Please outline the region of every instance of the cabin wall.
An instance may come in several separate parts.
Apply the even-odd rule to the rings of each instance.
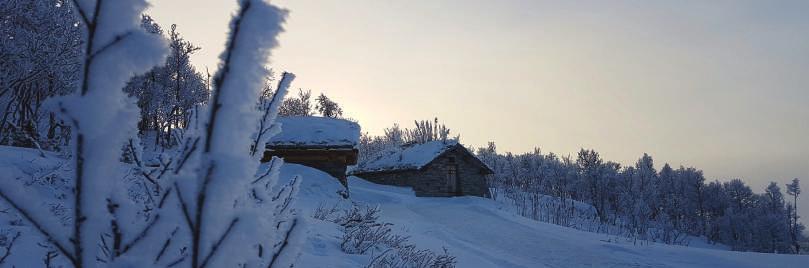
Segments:
[[[357,150],[307,150],[285,149],[277,149],[275,150],[267,150],[262,161],[268,161],[274,156],[283,158],[285,163],[291,163],[303,165],[320,170],[338,179],[344,186],[347,185],[346,175],[347,165],[355,163]]]
[[[371,173],[363,174],[359,176],[364,179],[378,184],[390,185],[399,186],[412,186],[409,182],[413,179],[418,177],[419,173],[415,171],[396,171],[398,172]]]
[[[415,181],[413,186],[417,196],[456,196],[460,195],[485,196],[486,190],[485,176],[481,167],[474,163],[469,155],[459,150],[453,150],[436,159],[422,170],[421,174]],[[458,183],[456,191],[452,191],[451,187],[448,183],[448,173],[450,165],[456,165],[457,177]],[[450,161],[452,157],[456,158],[454,162]]]
[[[404,171],[362,174],[358,176],[375,183],[400,186],[408,186],[412,187],[417,196],[432,197],[440,197],[466,195],[479,196],[483,197],[487,194],[485,176],[481,167],[474,162],[469,155],[459,150],[453,150],[436,159],[429,165],[418,171]],[[450,186],[447,182],[448,168],[451,165],[457,165],[457,170],[458,187],[457,191],[451,191]],[[454,163],[450,161],[451,156],[455,158]]]

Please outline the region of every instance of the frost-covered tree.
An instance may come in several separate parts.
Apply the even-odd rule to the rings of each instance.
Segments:
[[[32,1],[28,0],[8,0],[0,2],[0,68],[1,72],[0,77],[0,144],[38,148],[48,150],[58,150],[69,141],[70,133],[68,124],[57,116],[57,108],[45,99],[65,95],[75,92],[80,71],[82,47],[81,28],[69,1],[59,0]]]
[[[687,236],[705,236],[711,242],[725,244],[736,250],[787,253],[797,253],[794,244],[803,237],[792,237],[794,208],[784,200],[784,196],[776,184],[771,184],[759,195],[740,180],[706,182],[702,172],[694,168],[680,167],[676,170],[666,164],[657,172],[651,156],[645,154],[632,166],[622,167],[616,163],[604,160],[593,150],[581,150],[575,159],[546,154],[538,150],[522,154],[498,153],[494,144],[490,143],[488,147],[477,149],[478,157],[495,171],[489,184],[492,198],[515,206],[519,214],[530,218],[585,230],[673,244],[688,244]]]
[[[789,218],[785,204],[784,197],[776,182],[771,182],[760,197],[760,203],[757,207],[758,212],[754,223],[756,244],[755,248],[760,251],[778,253],[787,253],[791,251],[791,246],[790,227],[783,225],[783,222],[788,222]]]
[[[592,150],[586,150],[582,149],[578,154],[576,162],[578,166],[579,174],[582,179],[580,186],[583,191],[580,196],[586,196],[587,200],[595,206],[596,210],[599,215],[599,219],[603,221],[607,220],[604,194],[606,189],[605,190],[604,176],[602,168],[604,164],[598,153]]]
[[[786,193],[793,197],[792,207],[791,211],[791,228],[790,232],[792,237],[793,245],[796,252],[800,253],[801,251],[800,243],[799,242],[802,235],[803,227],[798,221],[799,217],[797,211],[798,213],[797,204],[798,197],[801,192],[799,181],[800,182],[798,178],[794,178],[791,183],[787,184],[787,189]]]
[[[452,139],[450,136],[450,129],[446,127],[446,125],[439,123],[438,118],[436,118],[432,121],[428,120],[414,121],[415,127],[411,129],[405,129],[403,132],[403,138],[405,143],[425,143],[431,141],[438,141],[436,140],[446,141]]]
[[[300,88],[297,97],[286,98],[280,108],[280,115],[285,116],[311,116],[313,115],[311,99],[311,90],[304,91]]]
[[[325,117],[338,118],[342,116],[343,112],[341,107],[335,102],[328,98],[325,94],[321,93],[316,99],[316,108],[321,115]]]
[[[424,143],[432,141],[457,142],[460,140],[460,136],[451,137],[450,129],[443,124],[441,124],[436,117],[433,121],[428,120],[416,121],[414,128],[410,129],[401,127],[395,122],[393,126],[383,130],[383,135],[377,136],[371,136],[366,133],[362,133],[359,144],[359,151],[358,162],[360,163],[372,159],[379,153],[383,151],[397,149],[406,144]]]
[[[141,120],[139,124],[139,130],[158,145],[166,147],[176,145],[178,132],[187,126],[192,109],[208,101],[208,86],[202,74],[198,72],[190,62],[190,56],[200,49],[182,37],[178,31],[176,25],[172,25],[167,36],[171,53],[166,57],[164,65],[156,67],[144,74],[134,77],[128,84],[125,90],[128,94],[137,98],[141,114]],[[150,17],[145,14],[142,19],[142,25],[147,31],[156,35],[164,35],[163,29]]]

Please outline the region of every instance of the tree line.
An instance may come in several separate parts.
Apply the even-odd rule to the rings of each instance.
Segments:
[[[804,227],[799,221],[797,202],[801,192],[799,180],[795,179],[785,186],[786,192],[775,182],[771,182],[762,193],[756,193],[740,179],[721,182],[707,180],[701,170],[691,167],[673,167],[666,163],[657,171],[652,156],[645,154],[633,165],[627,166],[602,159],[597,151],[583,149],[574,157],[561,157],[553,153],[543,153],[539,148],[525,154],[499,153],[493,141],[488,146],[476,149],[476,155],[496,172],[488,178],[491,199],[513,204],[521,215],[534,219],[590,231],[624,235],[630,238],[674,244],[689,244],[689,237],[704,237],[708,242],[724,244],[734,250],[779,253],[800,253]],[[362,133],[359,146],[359,163],[369,161],[382,151],[401,149],[404,145],[441,140],[459,142],[459,136],[451,136],[450,129],[437,119],[415,121],[412,128],[403,128],[396,124],[384,130],[382,135],[376,136]],[[582,203],[590,207],[583,208]]]
[[[358,148],[359,152],[358,159],[360,163],[370,160],[382,151],[400,149],[402,146],[412,144],[421,144],[432,141],[457,142],[460,140],[460,136],[451,136],[451,129],[439,121],[437,117],[432,120],[415,120],[413,128],[402,128],[397,122],[391,127],[384,129],[383,135],[375,136],[365,132],[361,133]]]
[[[674,244],[683,244],[687,236],[704,237],[710,242],[728,245],[734,250],[776,253],[800,253],[804,227],[798,220],[797,201],[801,191],[798,178],[787,184],[785,194],[777,183],[771,182],[762,193],[756,193],[740,179],[721,182],[717,180],[707,181],[702,171],[692,167],[673,168],[666,162],[658,172],[651,156],[644,154],[634,165],[626,166],[602,159],[597,151],[583,149],[574,157],[560,157],[553,153],[544,153],[538,149],[525,154],[499,153],[494,143],[489,143],[487,147],[479,148],[477,152],[478,157],[495,171],[489,182],[493,198],[507,199],[528,211],[534,211],[541,206],[542,196],[550,196],[562,201],[571,200],[592,204],[596,218],[600,223],[619,227],[632,237]]]
[[[3,71],[0,84],[0,144],[21,147],[38,148],[48,151],[61,151],[71,141],[70,126],[60,115],[59,108],[50,100],[75,93],[78,89],[78,81],[82,72],[81,49],[85,42],[81,25],[75,18],[77,14],[70,1],[57,0],[47,1],[9,0],[0,5],[0,23],[0,67]],[[166,30],[150,16],[143,14],[140,25],[145,32],[165,39],[168,43],[169,53],[162,64],[130,79],[123,90],[135,99],[140,112],[140,120],[137,126],[141,136],[157,147],[174,147],[179,143],[181,132],[187,127],[196,108],[206,105],[211,97],[213,85],[212,76],[207,70],[203,72],[195,68],[190,57],[202,48],[183,38],[177,25],[172,25]],[[298,94],[284,99],[280,108],[280,116],[312,116],[317,115],[335,118],[343,118],[343,109],[337,102],[322,93],[313,100],[311,90],[299,89]],[[271,73],[267,77],[262,98],[273,98],[275,84],[280,77]]]

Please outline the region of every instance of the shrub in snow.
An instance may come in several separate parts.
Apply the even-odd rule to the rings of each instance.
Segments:
[[[457,262],[455,257],[449,254],[446,248],[442,248],[443,252],[439,253],[424,249],[418,249],[412,245],[405,246],[389,250],[384,252],[378,256],[374,257],[366,267],[371,268],[398,268],[402,267],[413,268],[453,268]]]
[[[409,243],[409,237],[397,234],[392,230],[393,224],[379,221],[381,211],[378,206],[365,206],[354,204],[347,208],[341,209],[339,203],[332,206],[321,204],[317,207],[313,216],[316,219],[330,221],[336,223],[342,231],[340,238],[340,247],[343,252],[350,254],[371,254],[369,264],[365,267],[403,267],[412,268],[445,267],[455,267],[456,262],[454,256],[449,255],[445,247],[442,253],[437,253],[427,249],[420,249],[414,245]],[[372,252],[382,252],[376,255]]]
[[[400,247],[407,238],[393,233],[391,227],[394,224],[378,222],[379,214],[382,211],[377,207],[369,207],[353,206],[349,209],[344,211],[343,215],[335,219],[335,222],[343,228],[343,233],[341,245],[341,249],[345,252],[351,254],[365,254],[369,249],[382,247],[383,246],[393,248]]]
[[[340,212],[339,203],[336,203],[332,206],[328,206],[324,203],[320,203],[316,209],[312,216],[315,219],[323,221],[336,221],[335,215]]]

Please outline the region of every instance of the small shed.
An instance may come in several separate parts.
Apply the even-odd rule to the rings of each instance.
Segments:
[[[270,139],[267,145],[262,161],[268,161],[274,156],[283,158],[285,162],[305,165],[325,172],[340,180],[343,185],[347,185],[346,172],[348,165],[356,165],[358,152],[357,147],[360,135],[360,128],[357,123],[342,119],[308,116],[294,116],[292,117],[281,117],[277,119],[281,126],[281,132]]]
[[[355,166],[349,173],[355,176],[377,183],[382,184],[412,187],[417,196],[432,196],[437,197],[470,195],[483,197],[488,196],[488,189],[486,181],[486,176],[494,173],[491,169],[457,141],[431,141],[421,144],[412,144],[384,151],[373,157],[368,161]]]

